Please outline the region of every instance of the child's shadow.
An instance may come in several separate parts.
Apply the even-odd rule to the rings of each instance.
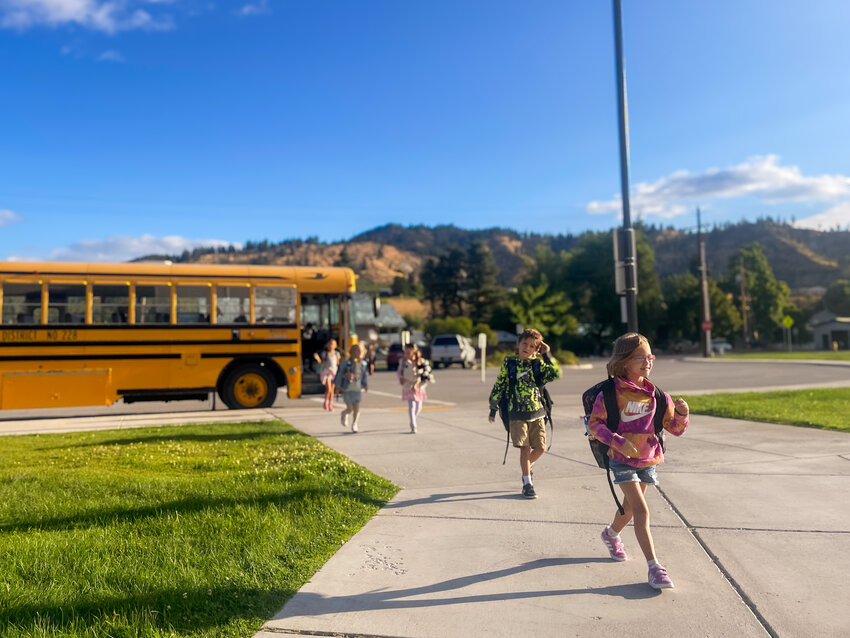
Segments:
[[[483,500],[513,500],[517,498],[524,498],[521,494],[509,493],[498,491],[482,492],[467,492],[434,494],[420,498],[388,503],[383,509],[398,509],[411,506],[431,504]]]

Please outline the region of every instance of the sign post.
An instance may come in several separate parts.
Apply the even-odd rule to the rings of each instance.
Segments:
[[[480,365],[481,369],[481,382],[484,383],[485,381],[486,363],[486,352],[487,338],[485,333],[479,333],[478,338],[478,346],[480,350],[481,361]]]
[[[787,315],[783,317],[782,322],[785,327],[785,331],[787,335],[787,342],[788,351],[791,352],[792,348],[791,329],[794,324],[794,319],[790,316]]]

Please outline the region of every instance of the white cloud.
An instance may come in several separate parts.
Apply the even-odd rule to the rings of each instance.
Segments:
[[[140,4],[150,4],[137,0],[0,0],[0,27],[24,30],[39,26],[55,27],[76,25],[110,34],[137,29],[150,30],[167,30],[173,28],[173,21],[169,15],[154,17],[147,11],[135,7]]]
[[[850,178],[842,175],[826,175],[811,177],[803,175],[798,167],[778,165],[779,157],[775,155],[768,155],[753,158],[739,165],[721,169],[713,168],[697,174],[686,171],[678,171],[653,183],[641,182],[634,186],[630,195],[631,208],[636,215],[670,218],[687,213],[692,208],[689,203],[700,203],[713,198],[756,197],[767,203],[826,201],[850,196]],[[606,201],[591,201],[585,210],[592,214],[607,214],[621,211],[621,200],[619,196]]]
[[[124,62],[125,60],[124,56],[120,52],[113,50],[107,50],[102,53],[97,57],[97,61]]]
[[[155,254],[162,255],[179,255],[185,250],[203,247],[227,247],[231,242],[215,239],[190,239],[179,236],[169,236],[157,237],[145,234],[139,237],[123,236],[114,236],[101,240],[81,240],[67,247],[52,251],[48,256],[48,260],[65,261],[111,262],[123,262],[147,255]],[[238,244],[232,244],[236,247],[242,247]]]
[[[259,2],[244,5],[239,9],[235,11],[236,14],[242,16],[251,16],[267,14],[271,12],[271,10],[268,4],[268,0],[259,0]]]
[[[843,202],[821,213],[802,219],[794,221],[792,225],[798,228],[805,228],[817,230],[831,230],[837,228],[845,230],[850,230],[850,202]]]
[[[13,223],[21,220],[20,216],[14,212],[10,210],[6,209],[0,209],[0,227],[6,226]]]

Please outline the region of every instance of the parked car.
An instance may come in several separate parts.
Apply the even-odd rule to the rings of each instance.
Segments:
[[[729,351],[731,351],[733,348],[731,344],[725,341],[721,340],[712,340],[712,351],[717,354],[722,355]]]
[[[497,344],[488,344],[488,345],[511,346],[515,346],[518,340],[518,336],[517,334],[502,330],[495,331],[497,339]]]
[[[453,363],[458,363],[464,368],[471,367],[475,359],[475,349],[467,337],[459,334],[441,334],[434,337],[431,342],[430,353],[433,367],[436,368],[442,365],[447,367]]]
[[[389,346],[386,356],[387,368],[389,370],[397,370],[402,359],[403,355],[403,346],[399,343],[394,343]]]

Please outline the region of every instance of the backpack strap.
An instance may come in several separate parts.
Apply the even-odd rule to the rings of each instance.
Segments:
[[[606,408],[607,418],[607,428],[613,433],[617,432],[619,425],[619,410],[616,397],[615,382],[613,377],[609,377],[602,388],[604,403]]]
[[[666,393],[656,385],[655,390],[656,405],[653,423],[655,435],[664,453],[665,447],[663,422],[667,409],[668,405]]]
[[[547,448],[547,453],[551,448],[554,437],[554,422],[552,418],[552,407],[553,403],[550,395],[544,384],[542,377],[541,360],[536,357],[532,361],[532,373],[534,382],[540,393],[541,402],[544,408],[546,415],[544,423],[548,421],[551,433]]]
[[[616,433],[620,422],[619,415],[619,410],[616,397],[615,382],[613,377],[609,377],[602,389],[607,416],[607,427],[612,433]],[[625,513],[622,505],[618,498],[612,482],[609,462],[610,458],[606,455],[604,459],[607,478],[611,492],[617,506],[618,510],[621,515]]]
[[[506,465],[506,460],[510,445],[509,409],[509,404],[510,398],[515,390],[517,377],[516,366],[516,361],[512,358],[506,359],[506,369],[508,380],[508,390],[502,398],[501,402],[503,402],[506,422],[504,423],[506,431],[506,447],[502,465]]]

